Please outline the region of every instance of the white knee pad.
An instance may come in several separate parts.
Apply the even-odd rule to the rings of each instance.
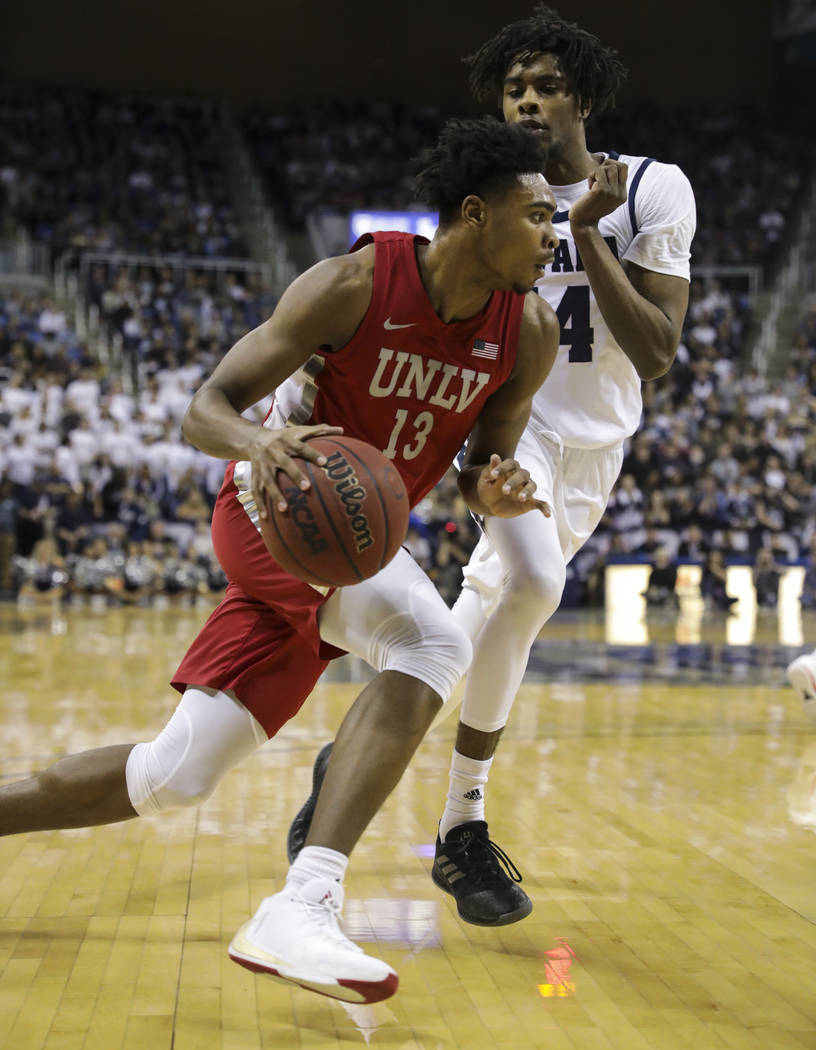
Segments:
[[[142,816],[153,815],[173,807],[199,805],[209,797],[223,775],[247,755],[253,753],[267,738],[260,724],[242,704],[225,693],[192,687],[187,689],[169,722],[153,742],[137,744],[130,753],[126,766],[126,783],[131,805]]]
[[[426,619],[420,621],[409,615],[397,614],[389,618],[371,640],[372,664],[380,670],[395,670],[417,678],[428,685],[446,702],[471,663],[472,643],[463,629],[449,616],[432,622]]]

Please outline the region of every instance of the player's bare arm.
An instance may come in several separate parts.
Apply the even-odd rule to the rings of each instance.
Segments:
[[[510,377],[488,401],[469,437],[466,457],[458,479],[460,491],[471,509],[478,514],[511,517],[536,509],[550,516],[550,508],[546,503],[534,498],[535,483],[530,480],[528,471],[513,458],[516,446],[528,421],[533,397],[549,373],[556,358],[560,336],[558,323],[552,308],[536,295],[530,294],[525,301],[515,365]]]
[[[275,479],[280,469],[304,490],[310,484],[295,462],[296,457],[319,463],[324,459],[307,441],[317,436],[340,433],[342,428],[326,425],[289,427],[277,430],[265,428],[240,416],[243,411],[266,396],[301,367],[320,346],[342,347],[351,339],[363,318],[370,302],[373,278],[374,249],[367,247],[353,254],[319,262],[288,287],[270,318],[236,342],[194,396],[181,426],[188,441],[215,458],[247,460],[252,463],[252,487],[263,515],[266,504],[264,494],[277,501],[282,510],[286,505]]]
[[[684,278],[656,273],[632,264],[620,264],[604,240],[598,228],[599,220],[626,202],[628,165],[607,158],[589,177],[589,190],[570,208],[570,226],[595,298],[612,335],[632,362],[642,380],[654,379],[666,373],[672,364],[680,338],[688,301],[689,284]]]

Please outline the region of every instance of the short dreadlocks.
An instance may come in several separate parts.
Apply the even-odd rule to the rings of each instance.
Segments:
[[[627,70],[619,60],[617,51],[603,46],[597,37],[560,17],[557,10],[539,3],[530,17],[508,24],[474,53],[463,60],[470,66],[469,85],[475,98],[480,101],[502,96],[504,78],[516,62],[529,63],[537,55],[544,53],[556,55],[567,80],[570,92],[576,95],[579,107],[599,113],[613,104],[616,91],[627,77]]]

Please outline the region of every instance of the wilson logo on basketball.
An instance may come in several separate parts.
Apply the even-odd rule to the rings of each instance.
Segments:
[[[293,486],[285,490],[284,495],[289,507],[289,512],[301,538],[312,554],[318,554],[328,549],[328,544],[326,540],[321,534],[320,529],[315,520],[306,493]]]
[[[280,469],[275,477],[286,502],[285,510],[279,507],[280,500],[265,493],[267,515],[259,517],[258,523],[265,546],[284,571],[318,588],[349,586],[369,578],[390,562],[399,550],[406,534],[409,516],[409,501],[401,475],[380,451],[362,440],[344,437],[315,437],[309,444],[326,458],[322,466],[306,458],[300,459],[300,469],[310,484],[304,492]]]
[[[348,460],[338,451],[328,456],[325,469],[343,505],[345,512],[349,516],[357,552],[361,552],[371,546],[373,541],[368,519],[362,512],[362,505],[367,495],[367,490],[360,482]]]

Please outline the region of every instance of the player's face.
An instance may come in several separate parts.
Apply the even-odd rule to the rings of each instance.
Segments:
[[[545,178],[539,172],[518,176],[518,186],[503,197],[488,204],[488,218],[484,232],[483,257],[493,272],[499,276],[501,287],[522,294],[530,291],[543,274],[545,266],[552,262],[559,240],[551,222],[556,208],[554,196]]]
[[[576,96],[570,92],[567,80],[555,55],[543,53],[524,63],[517,62],[509,69],[504,81],[502,100],[503,115],[507,122],[520,124],[527,127],[547,145],[551,157],[559,154],[566,144],[583,138],[583,120],[579,111]]]

